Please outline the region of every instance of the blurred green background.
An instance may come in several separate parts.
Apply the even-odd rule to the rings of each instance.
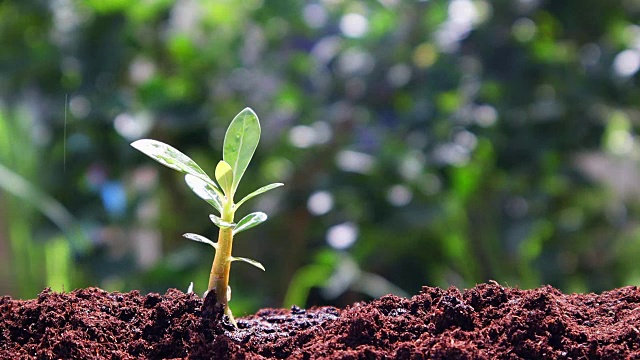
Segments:
[[[286,185],[252,201],[244,210],[268,212],[269,222],[236,238],[233,253],[263,262],[266,274],[242,263],[232,266],[233,307],[237,315],[268,306],[344,305],[389,293],[413,295],[424,285],[469,287],[493,279],[506,285],[528,288],[550,283],[566,292],[601,291],[627,285],[640,285],[640,143],[636,131],[640,123],[640,0],[535,0],[369,1],[335,0],[304,1],[228,0],[5,0],[0,2],[0,294],[32,299],[44,287],[67,291],[93,285],[109,290],[166,291],[170,286],[186,290],[192,280],[197,294],[204,292],[213,255],[209,247],[182,239],[181,233],[193,232],[216,238],[216,227],[207,220],[212,209],[185,186],[181,175],[157,164],[128,145],[138,138],[156,138],[185,152],[211,173],[221,154],[223,134],[234,115],[248,105],[259,115],[263,129],[261,144],[239,190],[240,196],[270,182],[283,181]]]

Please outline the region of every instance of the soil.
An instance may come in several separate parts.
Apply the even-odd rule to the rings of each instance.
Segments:
[[[599,294],[564,294],[549,286],[531,290],[505,288],[492,281],[464,291],[426,287],[410,299],[389,295],[368,303],[357,303],[345,309],[331,307],[278,309],[262,309],[254,315],[238,319],[238,330],[231,326],[215,304],[213,293],[205,299],[173,289],[164,294],[110,293],[97,288],[78,289],[70,293],[56,293],[45,290],[34,300],[14,300],[9,297],[0,297],[0,359],[153,359],[176,358],[203,359],[531,359],[640,359],[640,288],[626,287]]]

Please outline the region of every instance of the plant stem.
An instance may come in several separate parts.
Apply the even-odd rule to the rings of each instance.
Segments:
[[[223,306],[225,314],[229,316],[231,323],[237,326],[230,309],[228,305],[227,293],[229,278],[233,237],[233,233],[231,228],[222,228],[219,230],[218,247],[214,259],[210,275],[208,290],[216,289],[217,304]],[[229,223],[233,222],[234,213],[232,212],[233,205],[232,201],[228,201],[223,205],[222,219]]]

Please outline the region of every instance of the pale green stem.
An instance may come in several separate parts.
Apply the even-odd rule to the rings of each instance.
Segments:
[[[231,323],[237,326],[230,309],[228,305],[227,292],[229,280],[229,276],[231,261],[231,257],[233,238],[233,232],[231,228],[222,228],[219,230],[218,245],[210,274],[208,290],[216,289],[217,303],[223,306],[225,314],[229,316]],[[232,223],[234,217],[232,200],[227,200],[223,206],[222,219],[226,222]]]

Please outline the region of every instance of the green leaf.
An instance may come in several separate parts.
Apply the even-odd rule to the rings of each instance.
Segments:
[[[222,207],[223,209],[222,200],[223,195],[219,189],[215,188],[208,183],[199,178],[194,176],[188,173],[185,177],[185,181],[190,189],[198,196],[202,199],[206,201],[222,214]]]
[[[230,257],[230,261],[242,261],[250,264],[264,271],[266,271],[263,265],[260,263],[254,260],[246,258],[240,257]]]
[[[191,158],[169,145],[156,140],[148,139],[141,139],[132,143],[130,145],[156,161],[170,168],[186,174],[190,174],[211,184],[215,187],[218,187],[201,168]]]
[[[232,121],[225,135],[223,149],[223,160],[227,162],[233,170],[232,193],[235,193],[239,183],[257,147],[260,137],[261,130],[257,115],[249,108],[244,108]]]
[[[260,188],[244,197],[243,199],[236,204],[236,209],[245,202],[250,199],[256,196],[266,192],[273,189],[285,185],[282,183],[275,183],[268,185]]]
[[[267,215],[262,212],[255,212],[246,216],[239,221],[235,226],[233,233],[234,235],[254,227],[267,220]]]
[[[215,248],[216,249],[218,249],[218,245],[209,239],[203,236],[197,234],[191,233],[186,233],[182,236],[190,240],[207,244]]]
[[[232,185],[233,187],[233,172],[231,166],[223,160],[217,164],[215,171],[215,175],[216,179],[228,198],[233,199]]]
[[[230,223],[223,220],[219,217],[216,216],[212,214],[210,216],[211,221],[217,226],[221,228],[233,228],[237,225],[236,224]]]

